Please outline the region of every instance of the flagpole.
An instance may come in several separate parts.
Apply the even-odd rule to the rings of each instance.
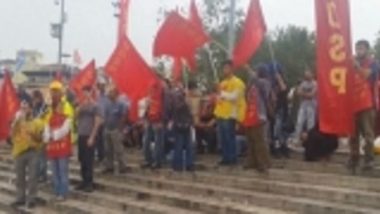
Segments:
[[[229,58],[232,59],[233,51],[235,40],[235,24],[234,26],[235,20],[236,2],[236,0],[229,0],[231,1],[229,15],[229,24],[228,41],[228,50]]]
[[[62,64],[63,46],[63,36],[64,32],[65,16],[65,0],[61,0],[60,17],[60,29],[59,36],[58,41],[59,39],[58,56],[58,64],[60,65]]]
[[[214,80],[217,84],[219,82],[219,78],[218,75],[217,70],[214,63],[213,64],[210,46],[206,49],[206,50],[209,62],[213,71],[214,79]]]

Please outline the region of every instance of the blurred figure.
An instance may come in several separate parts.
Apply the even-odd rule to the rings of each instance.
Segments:
[[[98,81],[97,89],[98,87],[97,101],[98,111],[102,119],[105,117],[105,110],[108,99],[106,93],[106,85],[104,81]],[[104,161],[105,153],[104,131],[104,125],[103,123],[98,127],[98,132],[96,138],[95,153],[97,157],[98,162],[100,162],[100,163]]]
[[[363,136],[365,143],[364,149],[365,153],[364,163],[362,169],[366,171],[373,169],[374,153],[374,146],[373,146],[375,138],[374,130],[375,126],[375,107],[377,103],[376,94],[374,94],[375,89],[375,85],[379,75],[379,65],[373,58],[370,53],[370,46],[369,42],[365,40],[361,40],[356,43],[356,56],[354,60],[355,65],[354,82],[354,91],[355,95],[354,98],[355,124],[355,131],[356,131],[350,140],[350,149],[351,153],[348,167],[353,171],[351,172],[356,173],[356,169],[359,165],[360,151],[360,136]]]
[[[270,160],[269,147],[265,140],[265,131],[264,126],[267,121],[267,113],[266,111],[264,97],[267,96],[264,89],[260,87],[259,79],[256,72],[252,70],[248,65],[247,69],[249,72],[249,82],[247,86],[246,96],[247,104],[247,109],[245,119],[243,122],[243,126],[245,127],[245,131],[247,140],[247,156],[244,167],[246,169],[255,169],[265,174],[270,166]]]
[[[302,139],[303,144],[305,149],[304,156],[305,161],[313,162],[318,161],[323,161],[328,162],[338,147],[338,136],[330,134],[327,134],[320,132],[318,122],[315,127],[308,132],[303,134]]]
[[[172,166],[173,170],[178,171],[186,170],[189,171],[194,171],[194,156],[193,149],[191,141],[191,132],[193,124],[193,118],[191,110],[189,105],[186,100],[186,94],[182,84],[178,82],[172,89],[172,100],[170,108],[170,113],[169,118],[168,129],[173,131],[175,138],[174,149],[174,153],[172,161]]]
[[[244,97],[245,86],[243,82],[238,78],[234,74],[233,65],[232,61],[228,60],[223,63],[224,80],[220,83],[219,88],[219,92],[217,100],[216,107],[214,113],[217,119],[217,126],[218,140],[220,141],[222,150],[222,158],[219,164],[222,165],[233,165],[237,164],[238,159],[237,155],[236,134],[236,123],[240,122],[244,119],[245,109],[246,105]]]
[[[105,168],[103,173],[108,174],[114,172],[114,158],[116,158],[119,165],[119,173],[123,174],[124,173],[128,172],[125,156],[125,149],[123,143],[123,130],[127,121],[127,108],[124,102],[119,99],[120,95],[118,90],[114,87],[110,89],[107,102],[105,106],[104,125],[105,128],[104,131],[106,150],[106,159]]]
[[[33,112],[33,117],[37,119],[41,119],[45,120],[46,115],[48,108],[48,107],[45,102],[42,94],[40,90],[36,90],[32,92]],[[47,175],[47,167],[46,148],[44,144],[41,149],[40,149],[38,169],[39,181],[40,182],[42,183],[47,181],[48,176]]]
[[[296,142],[300,142],[301,135],[304,131],[308,132],[313,129],[316,124],[316,116],[317,102],[316,98],[317,94],[317,84],[315,80],[311,71],[307,70],[304,75],[304,79],[301,83],[298,89],[298,93],[301,99],[300,103],[300,107],[298,113],[297,122],[295,132],[295,138]]]
[[[36,204],[37,189],[38,183],[38,167],[40,150],[42,143],[42,134],[44,127],[43,121],[39,119],[35,119],[33,116],[32,104],[24,101],[21,106],[21,110],[17,113],[17,117],[13,123],[11,136],[13,144],[12,154],[15,159],[16,183],[16,201],[10,206],[16,207],[21,206],[26,204],[28,208],[34,208]]]
[[[75,121],[76,120],[78,136],[78,158],[80,163],[81,169],[81,173],[82,181],[76,188],[76,190],[82,190],[86,192],[92,192],[94,187],[93,176],[93,171],[94,153],[96,142],[96,138],[99,126],[102,122],[102,120],[98,107],[96,103],[92,97],[92,89],[90,86],[86,86],[82,89],[84,98],[77,108]]]
[[[52,101],[47,118],[48,123],[45,127],[44,134],[44,140],[47,144],[46,148],[47,156],[51,163],[54,191],[58,201],[64,201],[68,195],[69,189],[69,180],[68,176],[69,170],[69,158],[72,153],[73,127],[72,125],[74,113],[70,103],[63,99],[64,93],[64,87],[61,82],[53,81],[50,85],[50,92]]]
[[[206,152],[211,153],[217,153],[216,125],[216,121],[215,117],[213,113],[215,108],[215,93],[213,92],[204,98],[201,104],[201,107],[198,122],[199,123],[195,124],[196,129],[197,151],[202,154]]]
[[[165,128],[164,130],[165,122],[165,117],[167,109],[165,105],[164,99],[164,90],[163,86],[161,82],[156,82],[151,86],[148,98],[147,97],[146,109],[145,118],[146,116],[145,130],[143,146],[145,161],[143,168],[151,168],[156,169],[161,168],[163,160],[164,154]]]

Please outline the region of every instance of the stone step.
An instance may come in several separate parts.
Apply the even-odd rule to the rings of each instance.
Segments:
[[[345,175],[351,175],[351,171],[347,170],[345,163],[340,163],[328,162],[330,163],[322,162],[307,162],[295,158],[291,159],[272,159],[272,167],[276,169],[286,169],[289,171],[305,171],[321,173],[325,173]],[[220,157],[216,155],[198,155],[197,157],[196,166],[197,170],[206,170],[218,168],[217,163]],[[133,150],[129,151],[127,157],[128,163],[143,163],[144,159],[141,151]],[[369,173],[364,173],[360,170],[357,171],[357,175],[368,177],[373,177],[380,178],[380,162],[377,161],[373,172]],[[75,157],[72,158],[75,159]],[[240,160],[243,161],[243,159]]]
[[[211,172],[197,172],[192,176],[183,176],[170,170],[163,169],[153,173],[149,170],[141,170],[135,169],[133,174],[128,175],[127,179],[131,180],[149,182],[159,182],[154,179],[154,177],[161,176],[165,179],[172,180],[184,180],[188,182],[211,183],[214,185],[222,185],[240,189],[271,193],[283,195],[288,195],[296,197],[305,197],[334,202],[351,204],[361,206],[367,206],[376,208],[380,208],[380,193],[375,192],[349,188],[349,186],[343,187],[336,186],[333,184],[325,185],[311,184],[306,182],[302,183],[295,181],[280,181],[267,178],[271,175],[265,176],[251,172],[235,170],[232,174],[236,176],[231,175],[222,175]],[[374,179],[363,179],[363,184],[368,183],[377,186],[378,180]],[[72,165],[71,168],[73,173],[78,173],[80,168],[76,165]],[[336,181],[345,180],[340,177],[335,177]],[[350,177],[352,183],[356,182],[354,178]],[[235,172],[239,172],[241,174],[236,175]],[[143,177],[136,175],[137,173],[143,176]],[[147,180],[147,178],[153,178],[152,180]],[[245,176],[239,175],[245,173]]]
[[[75,200],[67,200],[63,202],[53,202],[54,196],[51,194],[47,193],[47,191],[39,191],[38,197],[44,201],[44,207],[33,209],[34,210],[29,212],[34,213],[42,213],[40,212],[36,212],[40,209],[44,209],[48,208],[52,212],[44,212],[47,214],[53,213],[56,211],[61,214],[72,214],[70,213],[83,214],[101,213],[110,214],[122,214],[123,212],[116,211],[108,208],[108,209],[105,208],[96,204],[84,203],[86,202]],[[15,197],[15,191],[14,184],[10,185],[4,181],[0,183],[0,191],[2,195],[8,194],[8,197]],[[6,176],[7,173],[2,173],[0,176]]]
[[[271,213],[276,214],[289,213],[291,212],[285,212],[272,209],[259,207],[249,204],[238,203],[229,201],[228,198],[220,201],[209,197],[189,195],[185,193],[174,192],[169,188],[172,191],[162,190],[155,190],[141,185],[131,184],[129,182],[125,182],[109,177],[97,179],[97,187],[102,194],[105,193],[114,197],[125,197],[136,198],[137,200],[152,203],[164,204],[189,210],[205,213],[234,213],[239,214],[252,213],[254,214],[259,213]],[[0,174],[0,181],[7,181],[12,179],[13,174],[8,172]],[[79,182],[79,178],[75,175],[71,175],[71,179],[73,183]],[[90,193],[87,197],[91,197]],[[78,198],[78,194],[75,194]]]
[[[154,203],[149,203],[126,197],[116,197],[112,195],[108,194],[104,192],[98,191],[88,194],[78,191],[71,191],[70,195],[70,199],[76,201],[84,201],[91,204],[96,204],[97,206],[106,207],[117,211],[121,211],[124,213],[130,213],[137,214],[141,213],[148,214],[163,214],[170,213],[177,214],[175,213],[190,214],[198,214],[198,212],[193,212],[185,210]],[[9,185],[9,182],[12,182],[14,175],[10,172],[6,175],[4,172],[4,182],[7,182],[8,192],[14,194],[14,184]],[[51,193],[50,186],[45,186],[44,188],[39,188],[45,193]],[[49,198],[53,197],[51,194]],[[0,182],[0,188],[2,187]],[[0,189],[4,191],[4,188]]]
[[[374,209],[360,208],[350,205],[333,203],[311,199],[287,196],[283,196],[276,194],[261,193],[252,191],[243,190],[239,190],[227,187],[221,187],[221,186],[208,183],[202,184],[193,182],[181,181],[169,181],[165,178],[159,179],[152,179],[139,177],[134,175],[128,175],[124,176],[102,178],[97,180],[112,192],[122,188],[125,192],[133,190],[134,187],[141,186],[146,187],[145,195],[151,193],[148,197],[152,197],[153,194],[162,193],[169,189],[173,192],[174,191],[178,194],[183,194],[180,198],[184,199],[190,195],[197,198],[204,198],[204,200],[208,198],[218,199],[218,201],[238,203],[242,205],[254,204],[260,206],[270,207],[276,209],[304,213],[378,213],[379,210]],[[142,187],[138,189],[142,190]]]
[[[273,168],[266,179],[271,180],[277,180],[287,182],[302,183],[316,185],[322,185],[327,186],[348,188],[357,190],[361,190],[373,192],[380,192],[380,186],[376,184],[378,184],[378,180],[372,177],[356,176],[332,173],[319,173],[311,171],[305,171],[289,170],[283,167],[282,169]],[[199,173],[211,173],[216,174],[219,176],[226,176],[230,178],[233,176],[244,178],[261,177],[260,174],[249,171],[242,170],[241,167],[216,167],[205,162],[204,166],[208,164],[207,169],[196,171]],[[72,158],[70,164],[72,166],[71,169],[79,170],[78,161],[74,158]],[[0,160],[5,161],[10,164],[14,161],[9,156],[0,156]],[[135,164],[131,160],[129,166],[132,166],[134,171],[140,171],[139,164]],[[95,171],[100,171],[98,167]],[[140,163],[140,160],[136,161]]]
[[[346,167],[344,163],[340,163],[332,162],[328,163],[314,162],[305,162],[296,157],[297,158],[287,159],[273,160],[273,169],[285,169],[288,171],[298,171],[313,172],[327,174],[352,175],[351,173]],[[215,164],[219,161],[219,156],[215,155],[198,155],[196,165],[197,170],[206,170],[220,168]],[[127,151],[127,157],[128,163],[140,164],[144,162],[142,152],[136,149],[132,149]],[[369,177],[380,178],[380,163],[378,157],[374,171],[370,173],[364,173],[358,170],[357,175],[364,177]],[[9,155],[0,155],[0,160],[4,157],[9,159]],[[77,156],[75,155],[70,159],[77,161]],[[348,156],[344,154],[341,154],[337,157],[343,157]],[[6,151],[8,150],[0,149],[0,151]],[[296,152],[295,155],[292,156],[297,156]]]
[[[228,178],[216,176],[210,173],[208,174],[196,173],[192,176],[184,176],[180,174],[162,171],[158,173],[147,173],[140,175],[133,174],[127,175],[126,180],[131,181],[144,183],[147,185],[153,183],[157,185],[165,185],[169,186],[173,185],[179,181],[189,183],[194,183],[211,184],[214,186],[223,186],[238,189],[258,192],[269,193],[280,195],[298,197],[304,197],[319,200],[366,207],[380,208],[380,193],[370,192],[337,187],[292,183],[280,181],[266,180],[266,176],[261,176],[261,178],[249,178],[251,179],[235,177]],[[160,179],[155,177],[160,176]]]

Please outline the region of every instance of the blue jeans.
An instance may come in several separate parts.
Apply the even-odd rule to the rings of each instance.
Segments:
[[[68,168],[68,161],[69,163],[68,157],[64,157],[64,158],[55,159],[51,160],[51,165],[53,180],[54,193],[58,196],[61,196],[66,197],[69,191],[69,187]]]
[[[280,109],[276,114],[275,118],[274,129],[274,136],[273,143],[275,144],[274,147],[277,148],[282,147],[286,147],[287,145],[287,141],[289,137],[290,134],[286,132],[285,127],[286,123],[285,118],[285,114],[284,109]]]
[[[305,103],[301,103],[298,115],[295,133],[295,137],[299,139],[300,138],[303,131],[307,131],[307,132],[314,128],[314,127],[316,123],[316,105],[312,104],[309,102]]]
[[[180,171],[186,169],[193,168],[193,158],[194,160],[193,153],[193,147],[191,143],[191,130],[190,128],[187,130],[173,130],[175,131],[175,135],[176,141],[174,145],[174,155],[172,161],[172,166],[174,170]],[[185,151],[185,156],[184,154]]]
[[[163,154],[163,150],[165,135],[164,128],[162,127],[155,127],[151,125],[150,125],[145,129],[144,136],[144,141],[143,149],[146,163],[150,165],[154,165],[159,166],[162,164]],[[153,148],[151,147],[154,146]]]
[[[233,119],[225,120],[220,118],[217,122],[217,129],[219,141],[221,145],[222,153],[222,163],[229,164],[236,164],[237,162],[237,155],[236,134],[236,128],[235,130],[236,121]]]

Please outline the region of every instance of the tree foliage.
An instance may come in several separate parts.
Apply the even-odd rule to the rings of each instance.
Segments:
[[[374,51],[376,59],[380,60],[380,30],[378,34],[377,33],[377,38],[375,42],[374,49]]]

